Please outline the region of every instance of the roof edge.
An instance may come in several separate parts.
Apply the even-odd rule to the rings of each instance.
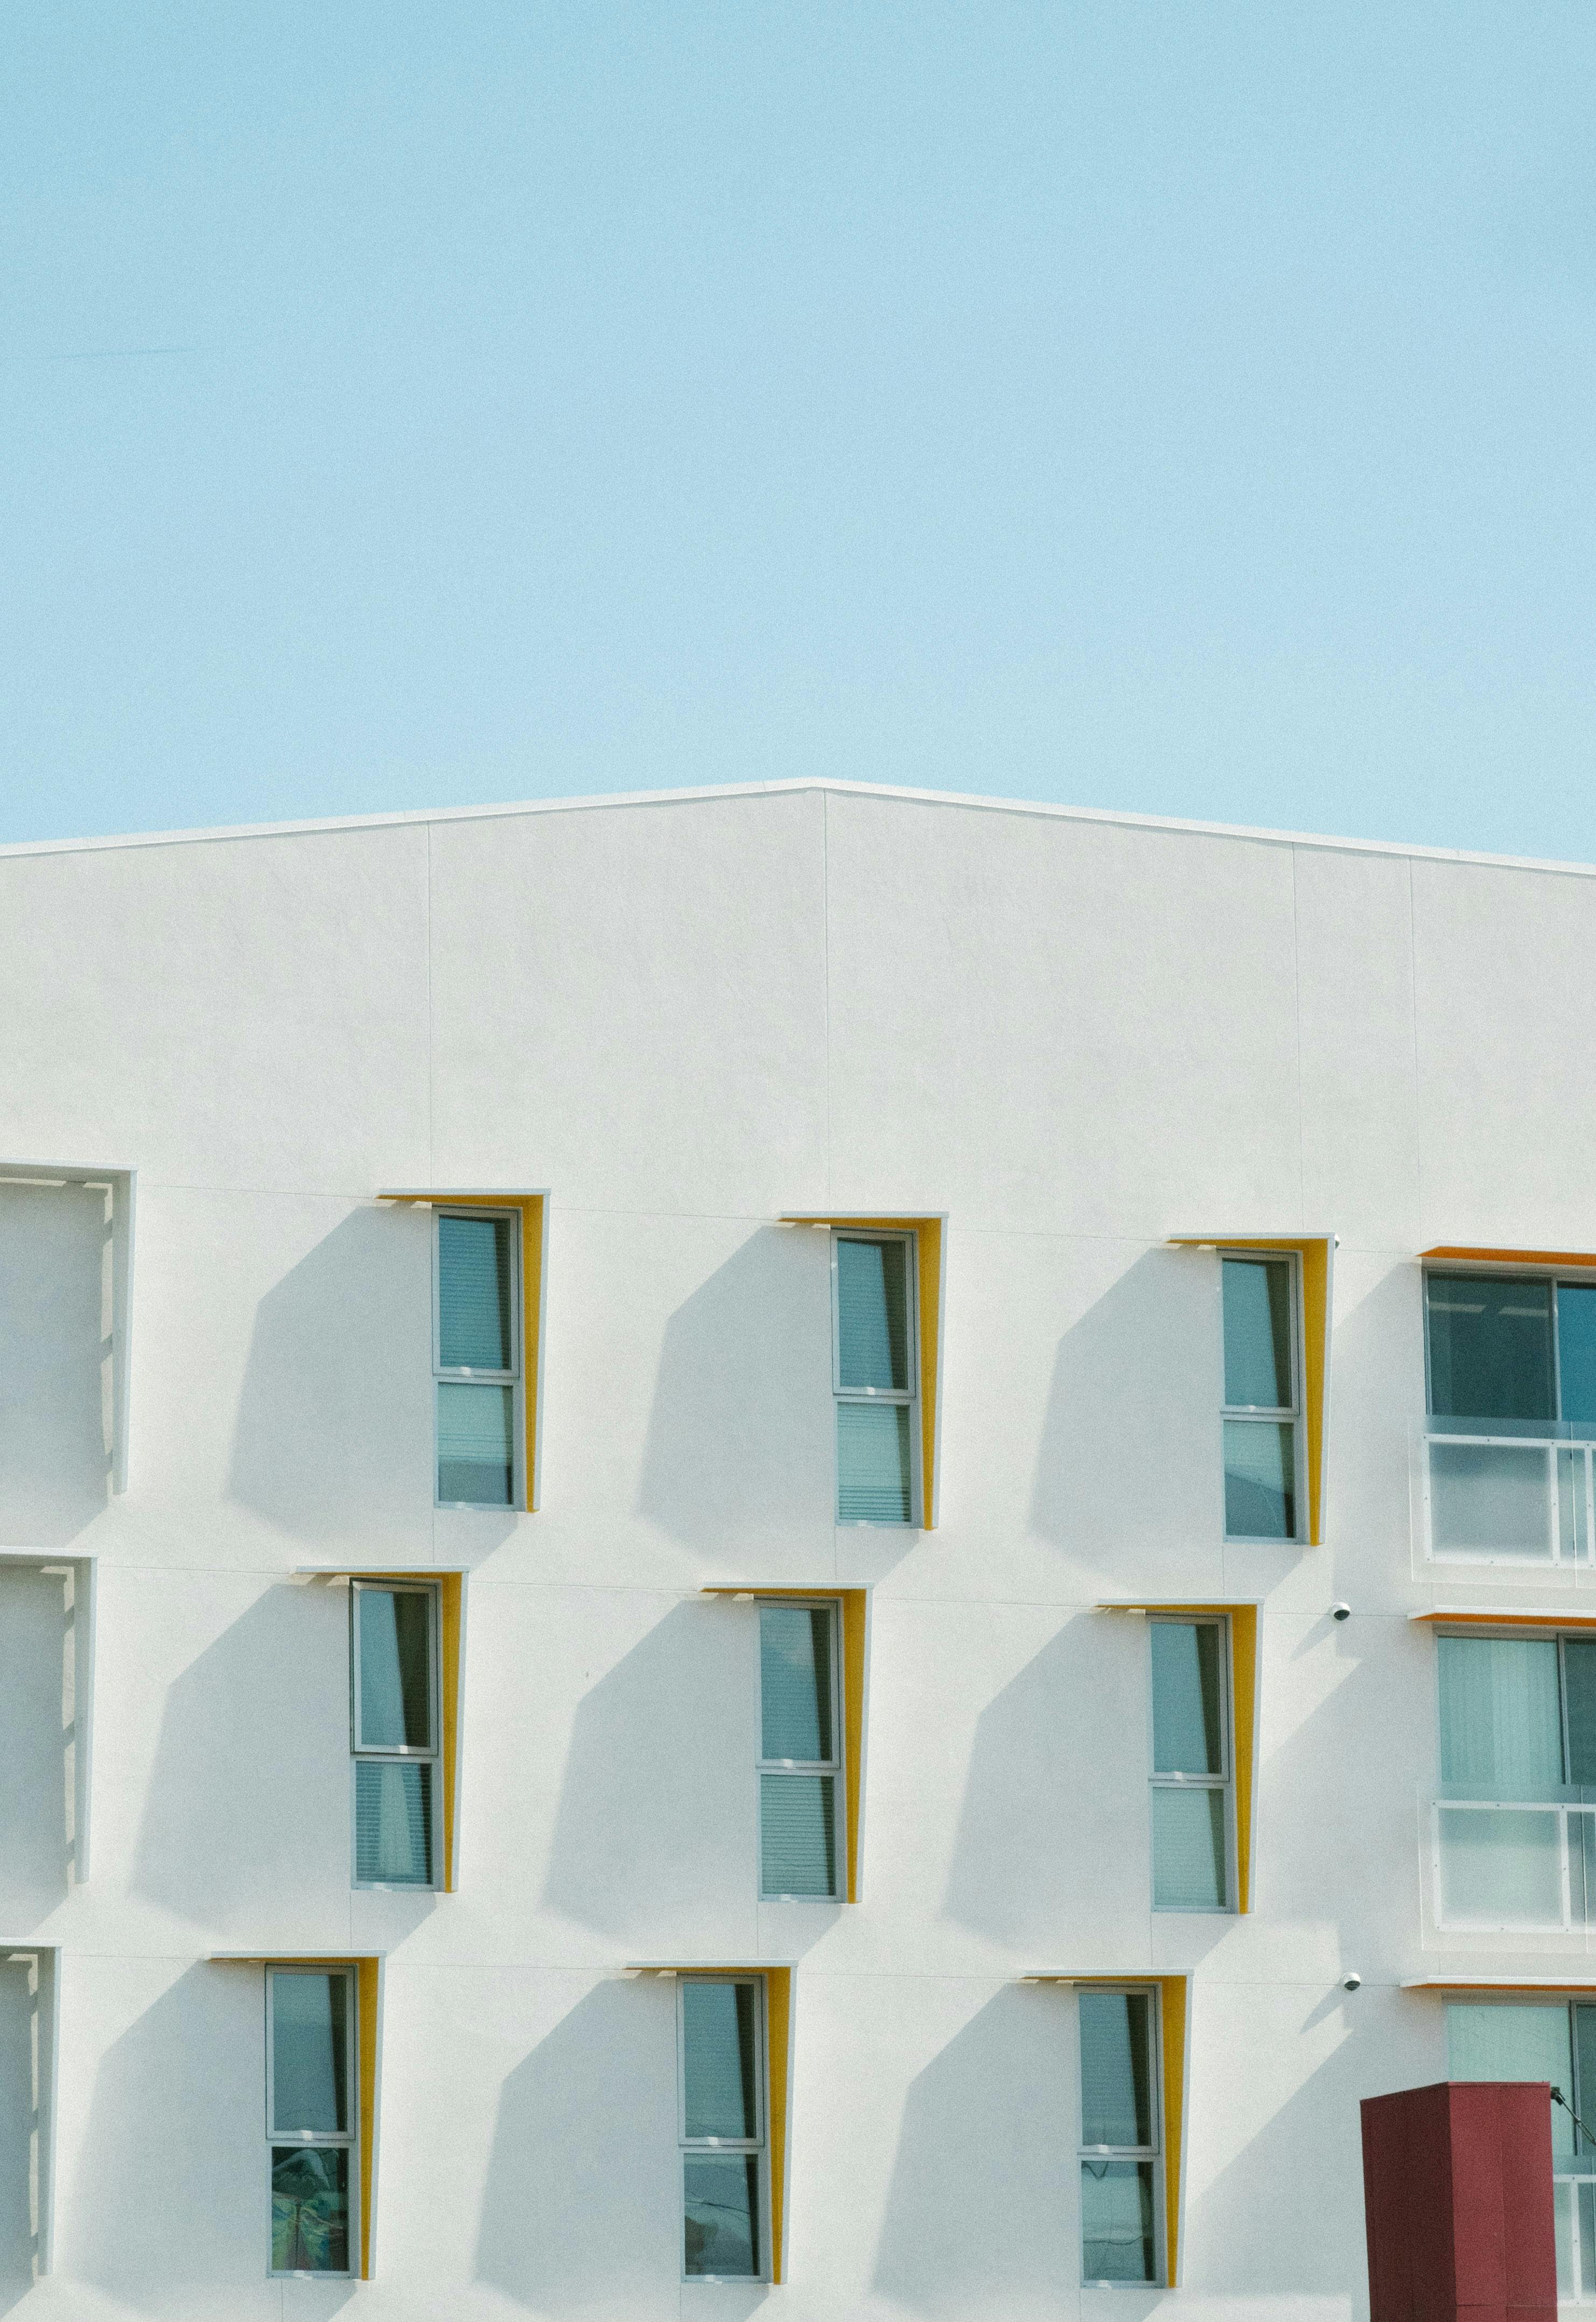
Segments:
[[[970,793],[846,781],[816,775],[758,782],[587,794],[566,798],[226,826],[0,844],[0,862],[36,856],[178,845],[228,842],[645,807],[662,807],[824,791],[844,796],[1247,841],[1259,844],[1596,878],[1596,864],[1571,859],[1530,857],[1136,813]]]

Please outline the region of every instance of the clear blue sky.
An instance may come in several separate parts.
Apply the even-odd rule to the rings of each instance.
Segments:
[[[0,837],[15,839],[817,774],[1516,852],[1596,858],[1596,7],[1287,0],[935,5],[359,0],[12,0],[0,49]]]

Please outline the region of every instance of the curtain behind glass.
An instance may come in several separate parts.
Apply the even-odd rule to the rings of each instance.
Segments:
[[[1147,1995],[1082,1990],[1079,1996],[1081,2080],[1082,2145],[1146,2148],[1153,2144],[1153,2116],[1151,2001]]]
[[[1554,1640],[1441,1636],[1438,1641],[1442,1781],[1456,1795],[1483,1799],[1504,1798],[1544,1799],[1558,1792],[1564,1780],[1557,1647]]]
[[[419,1590],[396,1591],[362,1586],[355,1591],[360,1689],[359,1747],[365,1748],[409,1748],[425,1750],[433,1746],[430,1596]]]
[[[757,1994],[752,1985],[696,1977],[683,1980],[682,1994],[684,2134],[689,2140],[711,2137],[737,2141],[757,2139],[761,2134],[757,2071]]]
[[[463,1217],[443,1214],[438,1220],[440,1368],[508,1372],[513,1363],[510,1221],[505,1219]]]
[[[875,1242],[843,1238],[836,1241],[838,1320],[838,1385],[846,1389],[871,1388],[906,1391],[909,1388],[907,1245],[898,1240]]]
[[[272,1971],[271,1979],[273,2133],[346,2133],[349,2127],[347,2074],[347,1977],[341,1973]]]

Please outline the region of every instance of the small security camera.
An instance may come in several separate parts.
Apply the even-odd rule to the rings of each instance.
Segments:
[[[1343,1979],[1343,1988],[1349,1992],[1358,1989],[1361,1986],[1361,1975],[1354,1971],[1345,1975]]]
[[[1332,1606],[1332,1618],[1338,1623],[1344,1622],[1351,1616],[1351,1607],[1346,1602],[1340,1602]]]

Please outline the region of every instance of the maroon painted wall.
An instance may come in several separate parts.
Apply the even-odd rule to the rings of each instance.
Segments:
[[[1557,2322],[1549,2089],[1546,2083],[1443,2083],[1365,2100],[1361,2104],[1371,2322]]]

